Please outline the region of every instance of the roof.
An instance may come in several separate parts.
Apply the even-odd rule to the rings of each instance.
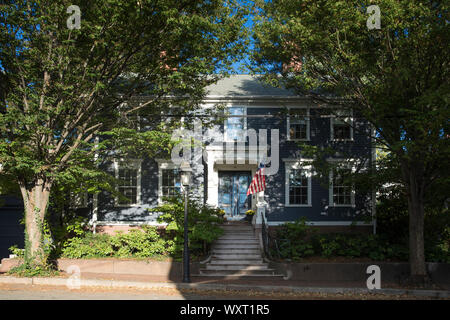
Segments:
[[[270,86],[260,81],[258,76],[246,75],[240,74],[242,75],[231,75],[231,76],[220,80],[216,83],[207,87],[208,95],[210,97],[238,97],[267,98],[274,97],[272,98],[289,97],[300,97],[290,90]]]

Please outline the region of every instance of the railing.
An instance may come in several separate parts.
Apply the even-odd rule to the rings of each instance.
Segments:
[[[272,237],[268,231],[268,226],[266,217],[265,212],[265,207],[258,207],[258,213],[259,217],[261,220],[261,234],[264,256],[270,259],[273,259],[272,252],[272,251],[276,252],[278,258],[282,258],[281,257],[280,251],[277,239]]]

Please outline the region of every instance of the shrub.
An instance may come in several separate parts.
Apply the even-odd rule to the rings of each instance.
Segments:
[[[196,200],[188,199],[188,232],[190,252],[194,255],[205,254],[210,244],[219,237],[223,232],[219,225],[223,221],[222,217],[223,215],[220,209],[211,207]],[[183,249],[184,239],[184,199],[181,197],[172,197],[166,199],[164,204],[150,210],[150,211],[159,213],[158,222],[162,222],[167,223],[166,231],[173,236],[172,254],[177,257],[180,257]]]

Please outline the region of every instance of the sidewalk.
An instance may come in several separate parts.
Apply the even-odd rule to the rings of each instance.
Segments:
[[[128,288],[141,289],[149,289],[168,288],[182,290],[214,291],[218,290],[223,291],[235,291],[270,292],[311,293],[334,294],[370,294],[397,295],[405,295],[413,297],[434,298],[439,298],[450,299],[450,291],[442,290],[422,290],[401,288],[386,284],[381,289],[369,290],[359,283],[345,282],[334,282],[334,283],[295,281],[279,279],[252,279],[248,278],[242,279],[222,279],[206,277],[191,276],[191,283],[183,283],[180,278],[168,280],[164,277],[143,275],[134,275],[122,274],[118,275],[89,273],[83,273],[80,278],[80,287],[104,287],[112,289]],[[0,283],[15,284],[37,285],[60,286],[67,286],[70,275],[62,273],[59,277],[46,278],[42,277],[26,278],[22,278],[5,275],[0,275]],[[76,279],[72,276],[72,280]]]

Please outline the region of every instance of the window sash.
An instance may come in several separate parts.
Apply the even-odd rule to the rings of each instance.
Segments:
[[[305,205],[309,204],[309,194],[308,190],[309,186],[308,176],[306,174],[305,170],[299,169],[290,169],[289,176],[289,204],[300,204]]]
[[[226,141],[233,141],[237,140],[238,141],[242,140],[243,135],[242,133],[246,128],[245,107],[229,107],[228,109],[229,117],[225,120],[224,129],[225,133]],[[243,117],[237,117],[241,115]]]
[[[162,197],[171,197],[175,196],[181,192],[181,179],[180,170],[178,169],[162,169],[161,173],[162,175],[162,179],[161,192]]]
[[[309,109],[307,108],[289,109],[288,128],[289,140],[309,140],[309,120],[310,122],[309,113]]]
[[[350,169],[346,170],[339,170],[342,172],[333,171],[332,182],[332,195],[333,205],[353,205],[353,185],[349,183],[344,181],[343,177],[342,177],[345,173],[350,171]]]

